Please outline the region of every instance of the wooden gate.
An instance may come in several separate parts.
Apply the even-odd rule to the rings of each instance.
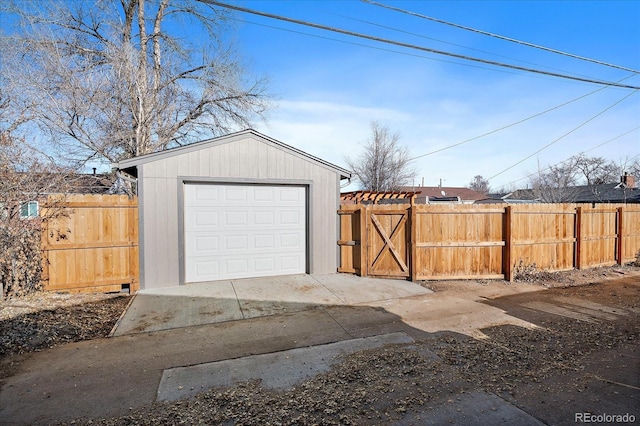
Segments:
[[[366,232],[368,237],[367,254],[367,275],[374,276],[402,278],[410,277],[409,255],[410,251],[409,246],[410,237],[409,230],[409,212],[406,208],[400,211],[397,207],[393,210],[380,209],[372,210],[366,210]]]
[[[83,292],[107,292],[120,291],[126,287],[132,293],[139,289],[138,243],[138,205],[137,198],[130,199],[125,195],[103,195],[84,194],[64,196],[64,205],[68,212],[68,216],[47,221],[43,224],[42,235],[43,266],[42,281],[44,289],[48,291]]]

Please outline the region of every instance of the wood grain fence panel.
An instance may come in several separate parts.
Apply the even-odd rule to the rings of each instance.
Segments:
[[[581,231],[581,267],[584,268],[614,265],[617,261],[617,249],[618,237],[617,233],[618,217],[618,213],[616,209],[598,207],[596,208],[582,208]]]
[[[376,215],[379,225],[393,242],[392,246],[408,247],[406,264],[413,280],[434,279],[503,278],[512,279],[520,265],[550,271],[568,270],[577,267],[586,268],[633,261],[640,253],[640,208],[630,205],[529,204],[503,207],[471,205],[413,205],[361,206],[363,214],[360,223],[372,214]],[[369,258],[363,265],[373,265],[393,275],[403,268],[397,261],[398,254],[388,248],[388,243],[370,219],[367,225],[361,225],[359,231],[351,225],[349,238],[356,240],[362,237],[361,244]],[[390,235],[406,213],[408,230],[401,237]]]
[[[624,227],[623,232],[623,239],[622,243],[623,249],[623,253],[622,262],[630,262],[640,258],[640,206],[624,206],[622,214]]]
[[[540,269],[555,271],[572,269],[574,265],[575,225],[575,207],[571,205],[554,205],[532,204],[514,206],[512,212],[512,262],[514,266],[534,266]]]
[[[70,195],[64,201],[68,216],[47,221],[43,228],[43,255],[46,272],[43,276],[43,285],[46,290],[87,292],[116,291],[128,286],[130,291],[139,290],[139,279],[137,199],[130,199],[126,196],[114,195]]]
[[[497,209],[493,206],[429,206],[416,206],[416,261],[416,279],[445,279],[459,277],[502,277],[503,235],[502,215],[505,209]]]

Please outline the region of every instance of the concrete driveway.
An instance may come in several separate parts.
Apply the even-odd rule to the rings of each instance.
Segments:
[[[334,306],[372,306],[398,299],[429,295],[432,291],[412,282],[400,280],[366,278],[343,274],[309,275],[294,275],[208,282],[158,289],[143,290],[138,293],[112,332],[113,336],[164,330],[276,315]]]
[[[137,294],[112,332],[112,337],[166,330],[317,310],[331,314],[334,321],[355,321],[350,315],[342,315],[349,307],[378,309],[392,315],[407,325],[426,332],[435,332],[445,330],[458,332],[474,337],[483,337],[480,329],[498,324],[511,324],[526,327],[534,325],[508,315],[504,311],[478,303],[484,300],[517,293],[533,291],[535,287],[524,285],[479,288],[475,283],[464,284],[459,282],[455,286],[461,290],[454,293],[441,294],[435,299],[432,291],[418,284],[404,280],[369,278],[345,274],[329,274],[325,275],[295,275],[209,282],[142,291]]]
[[[135,297],[114,331],[114,337],[67,344],[28,357],[14,376],[7,378],[0,391],[0,424],[50,424],[54,421],[69,421],[81,417],[124,416],[136,407],[192,396],[199,391],[249,380],[258,380],[276,389],[290,386],[329,368],[345,354],[386,345],[419,341],[442,331],[487,338],[480,331],[492,325],[509,324],[535,328],[527,315],[512,315],[513,305],[494,302],[499,298],[533,293],[545,301],[541,287],[524,284],[461,282],[439,285],[447,290],[433,293],[417,284],[400,280],[365,279],[350,275],[333,274],[329,275],[307,275],[213,282],[142,292]],[[449,423],[451,417],[462,413],[473,414],[476,423],[466,421],[458,424],[541,424],[537,419],[497,396],[482,391],[465,395],[456,406],[444,404],[442,410],[428,413],[436,424]],[[421,420],[408,416],[398,424],[418,424]],[[528,313],[532,302],[527,299],[523,309]],[[615,388],[617,394],[627,389],[624,384]],[[533,409],[542,416],[547,407]]]

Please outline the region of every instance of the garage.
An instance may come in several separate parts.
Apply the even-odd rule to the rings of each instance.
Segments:
[[[338,209],[341,183],[352,176],[349,171],[324,160],[251,129],[125,160],[113,165],[136,186],[138,195],[138,206],[140,285],[141,290],[187,285],[191,283],[293,274],[326,274],[338,272]]]
[[[189,283],[216,280],[306,273],[306,190],[305,186],[283,185],[202,184],[186,183],[184,190],[185,281]]]

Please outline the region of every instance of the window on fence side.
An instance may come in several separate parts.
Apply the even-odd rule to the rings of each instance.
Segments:
[[[20,217],[23,218],[31,218],[38,217],[39,213],[39,206],[37,201],[30,201],[26,203],[23,203],[20,207]]]

